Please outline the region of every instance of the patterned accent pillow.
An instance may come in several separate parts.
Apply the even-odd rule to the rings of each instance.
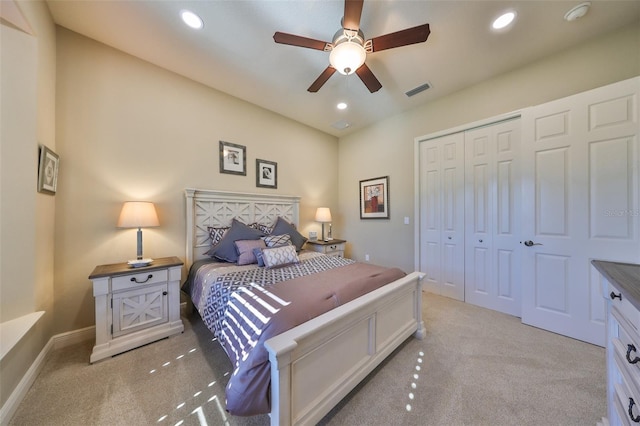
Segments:
[[[262,232],[267,235],[271,234],[272,230],[273,227],[255,222],[247,226],[256,229]]]
[[[296,230],[295,226],[291,224],[281,217],[278,217],[275,225],[273,228],[272,232],[274,235],[285,234],[290,234],[292,244],[295,246],[297,251],[300,251],[307,240],[307,238],[302,235]]]
[[[271,226],[260,224],[258,224],[258,229],[267,235],[269,235],[272,233],[273,227]]]
[[[291,245],[279,246],[281,247],[267,248],[262,250],[264,263],[266,268],[272,268],[286,266],[292,264],[299,263],[299,259],[296,252],[295,246]]]
[[[275,247],[283,245],[292,245],[290,234],[282,234],[280,235],[271,235],[261,238],[265,241],[266,247]]]
[[[238,254],[236,250],[235,241],[242,240],[258,240],[265,235],[260,231],[252,228],[233,218],[231,227],[217,245],[213,246],[206,254],[221,260],[234,263],[238,261]]]
[[[224,235],[230,228],[231,227],[218,227],[220,228],[213,227],[209,227],[207,228],[211,241],[211,245],[214,246],[220,242]]]
[[[258,263],[257,259],[254,253],[255,249],[259,250],[266,247],[265,242],[261,239],[256,240],[239,240],[235,241],[236,251],[237,249],[238,256],[237,265],[244,265]]]

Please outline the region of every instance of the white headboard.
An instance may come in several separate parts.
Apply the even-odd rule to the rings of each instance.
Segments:
[[[298,227],[300,196],[242,193],[212,190],[187,188],[185,191],[186,201],[186,265],[188,269],[194,261],[204,258],[211,245],[207,227],[219,227],[230,226],[232,219],[236,218],[245,224],[258,223],[270,226],[274,224],[279,215]]]

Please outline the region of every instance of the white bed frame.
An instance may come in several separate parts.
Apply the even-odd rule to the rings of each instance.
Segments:
[[[421,340],[426,333],[421,315],[422,273],[415,272],[268,340],[265,345],[270,354],[271,370],[271,425],[315,424],[320,420],[397,347],[411,335]],[[264,194],[250,194],[186,188],[186,262],[187,268],[196,260],[204,258],[209,246],[207,226],[228,226],[234,217],[248,224],[255,222],[270,225],[280,216],[298,225],[300,197]]]

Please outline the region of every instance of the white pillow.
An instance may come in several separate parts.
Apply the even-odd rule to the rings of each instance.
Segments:
[[[267,248],[263,249],[262,251],[265,267],[272,268],[284,266],[292,264],[299,263],[299,259],[297,255],[295,246],[291,245],[279,246],[281,247]]]

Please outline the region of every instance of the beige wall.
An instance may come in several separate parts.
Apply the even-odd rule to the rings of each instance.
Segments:
[[[156,202],[161,227],[144,230],[144,255],[150,258],[175,255],[184,259],[185,247],[184,189],[190,187],[259,193],[275,193],[301,196],[300,228],[303,234],[321,227],[313,221],[314,209],[321,205],[337,208],[337,139],[333,137],[187,79],[67,30],[58,28],[57,146],[61,159],[59,189],[56,198],[55,282],[56,304],[55,333],[73,330],[94,324],[94,302],[88,276],[96,265],[126,261],[136,255],[136,231],[116,229],[115,224],[123,201],[136,199]],[[219,173],[219,139],[247,146],[247,177]],[[256,188],[255,158],[278,162],[278,190]]]
[[[36,193],[38,157],[38,144],[44,144],[55,151],[55,26],[44,3],[23,1],[18,5],[36,35],[29,35],[7,25],[1,24],[2,119],[1,152],[0,226],[1,230],[0,321],[7,321],[35,311],[45,311],[45,314],[27,336],[4,357],[0,364],[0,404],[4,405],[11,393],[52,335],[54,289],[53,284],[55,197]]]
[[[316,207],[323,204],[333,208],[335,236],[349,239],[348,253],[359,260],[369,253],[373,262],[413,270],[414,219],[413,154],[415,137],[583,91],[640,74],[639,42],[640,29],[635,25],[385,121],[340,140],[204,86],[63,29],[54,27],[45,4],[39,1],[19,1],[20,6],[35,31],[36,59],[24,75],[36,79],[35,102],[21,118],[28,138],[2,137],[1,203],[2,257],[0,317],[3,321],[39,309],[47,312],[38,325],[0,364],[0,392],[2,404],[52,335],[94,325],[93,300],[88,276],[96,264],[122,261],[135,256],[135,231],[114,228],[122,200],[145,199],[156,202],[162,227],[145,230],[145,256],[184,256],[184,187],[199,187],[248,192],[277,192],[255,187],[255,158],[278,161],[278,193],[302,195],[301,232],[321,229],[312,219]],[[386,175],[391,176],[390,221],[360,221],[358,211],[358,180]],[[59,190],[55,197],[36,193],[37,143],[45,144],[61,155]],[[223,175],[218,172],[218,140],[247,145],[248,152],[247,177]],[[28,36],[12,34],[22,41],[9,47],[5,31],[17,31],[3,26],[2,49],[3,106],[7,92],[5,65],[19,57],[21,42],[30,43]],[[404,216],[410,217],[410,225],[403,225]],[[3,108],[3,133],[7,110]]]
[[[348,254],[358,260],[364,260],[365,254],[370,254],[370,262],[397,266],[407,271],[414,271],[414,141],[417,137],[509,112],[640,75],[640,27],[637,23],[608,35],[456,93],[401,115],[395,116],[359,132],[340,139],[339,150],[339,212],[335,212],[339,221],[336,225],[336,235],[349,240]],[[388,175],[390,178],[390,220],[359,220],[358,195],[359,180]],[[410,217],[410,225],[403,225],[404,216]]]

